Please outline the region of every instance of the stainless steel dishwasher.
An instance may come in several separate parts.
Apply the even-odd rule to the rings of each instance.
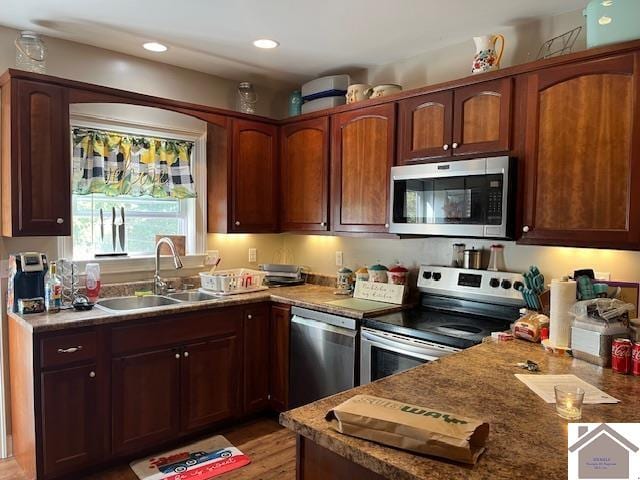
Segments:
[[[290,360],[290,407],[294,408],[354,387],[357,380],[356,376],[358,355],[358,322],[354,319],[293,306],[292,310]]]

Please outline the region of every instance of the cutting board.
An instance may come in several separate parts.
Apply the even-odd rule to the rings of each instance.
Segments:
[[[325,302],[327,304],[339,307],[351,309],[360,311],[365,312],[369,312],[383,309],[387,309],[396,306],[391,304],[387,303],[369,300],[354,298],[348,298],[344,299]]]

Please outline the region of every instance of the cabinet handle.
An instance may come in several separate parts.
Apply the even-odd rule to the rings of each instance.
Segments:
[[[459,146],[459,144],[455,142],[452,144],[452,148],[455,149],[457,149]]]
[[[528,225],[526,225],[522,227],[522,231],[526,233],[529,232],[530,228]]]
[[[62,218],[57,218],[56,221],[57,224],[62,224],[64,223],[64,219]]]
[[[187,351],[184,352],[184,357],[187,358],[185,357],[189,357],[189,352]]]
[[[63,354],[71,353],[75,353],[81,350],[82,350],[83,347],[80,345],[76,347],[65,348],[67,349],[59,348],[57,351],[58,353]]]
[[[444,144],[443,146],[443,150],[445,150],[445,151],[449,149],[449,145],[448,144]]]
[[[91,378],[95,378],[96,374],[94,371],[92,371],[89,373],[89,377]]]
[[[240,226],[240,222],[239,221],[235,221],[235,226]]]
[[[175,356],[176,359],[180,359],[180,354],[178,353],[176,353]]]
[[[248,314],[247,317],[247,319],[252,319],[252,315],[250,314]]]

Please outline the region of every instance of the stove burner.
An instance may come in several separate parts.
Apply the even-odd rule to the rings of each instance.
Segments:
[[[464,336],[471,335],[475,335],[483,332],[483,329],[474,326],[468,325],[463,325],[451,324],[449,325],[436,327],[435,329],[443,333],[451,335],[460,335]]]

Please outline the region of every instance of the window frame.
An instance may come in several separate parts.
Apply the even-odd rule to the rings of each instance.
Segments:
[[[186,256],[182,259],[186,267],[198,267],[203,266],[207,242],[206,201],[207,176],[206,153],[206,131],[182,129],[159,125],[136,122],[132,122],[95,115],[89,115],[78,113],[71,113],[70,118],[71,129],[75,127],[123,132],[133,135],[147,136],[190,141],[194,143],[191,168],[197,194],[194,201],[186,202],[188,211],[187,215],[188,219],[186,233]],[[82,266],[90,262],[100,262],[103,273],[119,273],[146,270],[153,260],[153,255],[139,255],[127,257],[103,257],[77,260],[73,258],[73,236],[59,237],[58,248],[61,258],[68,258]],[[73,143],[71,137],[68,142]],[[68,161],[73,162],[71,156]]]

